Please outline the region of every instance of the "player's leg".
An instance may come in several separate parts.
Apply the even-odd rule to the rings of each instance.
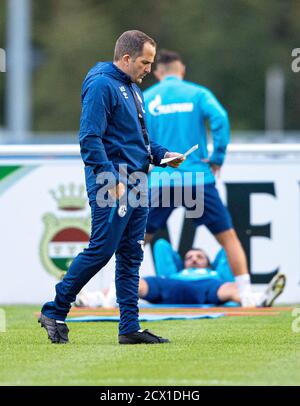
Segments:
[[[170,283],[167,283],[171,280],[157,276],[148,276],[140,280],[139,289],[139,297],[142,299],[154,304],[165,304],[165,296],[169,297],[169,293],[170,287],[172,284],[172,279]],[[176,302],[171,302],[174,303]]]
[[[217,293],[223,282],[217,279],[211,278],[198,280],[194,281],[180,280],[169,278],[153,277],[149,276],[144,278],[142,288],[140,292],[140,297],[145,300],[151,303],[168,304],[213,304],[217,305],[222,303],[223,301],[219,299]]]
[[[138,319],[138,307],[139,269],[143,259],[144,235],[148,212],[148,208],[142,207],[138,207],[133,210],[130,221],[127,225],[122,237],[116,253],[116,276],[115,280],[116,286],[117,301],[120,309],[119,338],[119,344],[126,344],[151,343],[159,343],[168,342],[168,340],[161,338],[146,330],[141,332]]]
[[[173,196],[173,188],[170,188],[169,192],[170,194],[170,200],[168,205],[164,208],[163,196],[163,192],[162,188],[152,188],[150,191],[150,205],[146,227],[145,244],[150,243],[152,240],[155,233],[160,230],[166,227],[167,220],[174,209],[172,202]]]
[[[231,229],[215,234],[215,237],[220,244],[224,249],[231,269],[236,281],[239,292],[240,300],[242,306],[247,307],[253,307],[257,305],[256,295],[252,292],[250,276],[248,271],[248,267],[245,253],[239,239],[238,238],[234,229],[232,227]]]
[[[203,214],[200,218],[196,218],[194,221],[197,226],[201,225],[205,225],[214,236],[222,247],[225,249],[228,261],[232,271],[235,276],[248,273],[247,263],[245,254],[240,242],[233,228],[231,217],[227,209],[224,205],[214,184],[214,183],[204,185],[204,210]]]
[[[255,301],[255,305],[258,307],[271,307],[278,296],[283,292],[286,282],[286,278],[283,273],[279,272],[273,278],[268,285],[264,292],[254,292],[253,297]],[[240,294],[238,287],[236,283],[227,282],[221,285],[217,292],[218,297],[222,302],[231,301],[241,303],[241,299]]]
[[[45,303],[41,311],[41,325],[46,328],[48,333],[52,334],[52,330],[57,328],[57,325],[63,323],[71,307],[71,303],[75,301],[77,295],[85,284],[107,263],[114,253],[117,247],[123,232],[129,219],[130,214],[123,217],[118,216],[117,211],[117,207],[99,207],[95,200],[90,203],[92,211],[92,231],[89,246],[75,258],[62,281],[56,285],[56,295],[54,301]],[[53,337],[52,342],[61,342],[57,340]],[[55,331],[52,335],[55,336]]]
[[[248,274],[248,267],[245,252],[233,227],[231,217],[227,209],[224,205],[214,184],[205,185],[204,201],[206,218],[205,219],[205,224],[210,231],[215,237],[221,246],[225,249],[228,261],[234,276]]]
[[[229,282],[222,284],[217,291],[217,295],[220,302],[224,303],[228,301],[232,301],[237,303],[240,304],[240,297],[238,289],[236,284],[234,283]]]
[[[238,286],[243,306],[255,306],[255,300],[252,293],[250,282],[250,277],[245,252],[235,231],[233,228],[231,217],[227,209],[224,205],[214,184],[207,184],[204,189],[204,212],[203,216],[195,221],[197,225],[204,224],[215,237],[221,246],[224,248],[229,264]]]
[[[132,210],[131,219],[124,232],[116,253],[116,275],[115,279],[117,300],[120,308],[120,315],[119,334],[125,334],[137,331],[140,329],[138,321],[138,296],[139,270],[143,257],[144,233],[148,209],[146,208],[136,208]]]
[[[144,278],[140,278],[139,281],[138,296],[143,299],[148,294],[149,290],[149,286],[147,282]]]
[[[234,229],[230,227],[230,229],[214,234],[215,237],[221,246],[225,249],[228,261],[230,265],[232,271],[235,276],[246,274],[248,274],[248,268],[246,256],[244,250],[236,233]]]

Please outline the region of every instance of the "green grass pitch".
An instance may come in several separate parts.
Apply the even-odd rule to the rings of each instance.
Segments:
[[[278,316],[240,317],[224,317],[214,320],[170,321],[142,323],[142,327],[152,329],[155,333],[172,339],[172,344],[121,346],[117,343],[117,323],[70,323],[70,345],[54,345],[48,342],[45,330],[41,329],[33,313],[40,309],[35,306],[2,306],[6,313],[7,321],[7,331],[0,334],[0,385],[95,385],[99,386],[162,385],[186,386],[217,385],[300,385],[300,333],[292,332],[292,323],[294,319],[290,311],[282,312]]]

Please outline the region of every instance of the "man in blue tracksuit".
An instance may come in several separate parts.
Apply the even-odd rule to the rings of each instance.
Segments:
[[[203,214],[194,219],[197,226],[205,225],[224,248],[241,294],[242,304],[246,306],[254,305],[245,253],[233,228],[230,214],[222,202],[215,186],[215,175],[220,169],[224,161],[230,131],[227,113],[210,91],[202,86],[183,80],[185,73],[185,67],[178,53],[166,50],[159,53],[156,60],[157,67],[154,73],[159,82],[144,93],[146,112],[147,127],[152,139],[170,149],[176,146],[176,150],[184,152],[197,143],[200,147],[191,154],[176,172],[180,172],[185,175],[190,172],[189,186],[183,176],[184,187],[192,187],[194,193],[197,184],[203,183],[203,178],[199,181],[196,177],[196,173],[202,173],[204,178],[204,209]],[[167,207],[151,207],[148,216],[146,241],[150,241],[154,233],[164,227],[174,207],[174,201]],[[173,168],[155,168],[151,173],[151,191],[153,196],[155,186],[159,191],[159,203],[162,202],[162,187],[157,182],[157,172],[175,173]],[[209,158],[207,147],[206,120],[209,123],[213,141],[213,151]]]
[[[49,339],[54,343],[68,343],[68,328],[64,321],[76,296],[82,288],[110,259],[116,253],[116,283],[117,299],[120,307],[119,344],[156,343],[163,343],[169,340],[155,335],[148,330],[141,331],[138,320],[138,295],[139,269],[143,256],[143,246],[148,207],[125,205],[120,203],[132,187],[125,188],[128,179],[124,171],[130,176],[137,172],[147,174],[150,162],[158,166],[162,158],[180,155],[172,152],[149,140],[144,121],[143,95],[135,83],[140,83],[145,75],[150,72],[156,50],[156,43],[145,34],[134,30],[122,34],[116,44],[113,63],[98,63],[90,70],[83,83],[82,92],[82,108],[79,138],[82,158],[84,162],[87,191],[92,214],[92,231],[89,246],[75,258],[63,280],[56,285],[56,300],[44,304],[41,311],[40,323],[47,331]],[[184,160],[180,157],[170,163],[176,167]],[[114,205],[104,204],[113,201]]]

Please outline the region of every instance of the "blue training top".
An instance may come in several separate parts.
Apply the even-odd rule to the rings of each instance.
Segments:
[[[137,98],[141,112],[143,112],[143,96],[137,85],[132,82],[130,77],[111,62],[96,64],[88,73],[83,83],[81,97],[82,106],[79,136],[81,155],[84,162],[87,187],[88,191],[98,187],[96,183],[96,177],[99,173],[108,172],[112,173],[118,182],[118,172],[119,164],[127,164],[129,174],[135,171],[147,172],[149,164],[149,154],[140,125],[134,94]],[[154,165],[159,165],[167,150],[150,139],[151,150]]]
[[[207,134],[205,124],[206,120],[209,121],[213,142],[213,152],[209,158],[211,162],[219,165],[223,164],[227,145],[229,141],[230,133],[230,128],[227,113],[212,93],[204,87],[194,83],[185,81],[175,76],[167,76],[162,81],[146,90],[144,93],[147,127],[152,140],[163,145],[171,151],[181,152],[184,153],[195,144],[199,144],[199,148],[187,157],[186,161],[176,169],[168,167],[164,169],[160,168],[154,168],[153,172],[167,171],[171,173],[175,171],[186,172],[204,172],[204,183],[213,183],[215,180],[209,164],[201,161],[201,159],[208,159],[207,142]]]

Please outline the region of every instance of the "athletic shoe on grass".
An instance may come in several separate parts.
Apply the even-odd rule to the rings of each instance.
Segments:
[[[119,344],[156,344],[167,343],[171,342],[167,339],[156,335],[147,329],[127,334],[121,335],[119,335]]]
[[[49,318],[43,314],[42,313],[38,321],[41,325],[41,327],[45,328],[47,332],[48,336],[52,343],[61,344],[65,344],[69,342],[68,337],[69,330],[67,326],[64,322],[57,321],[53,319]]]

